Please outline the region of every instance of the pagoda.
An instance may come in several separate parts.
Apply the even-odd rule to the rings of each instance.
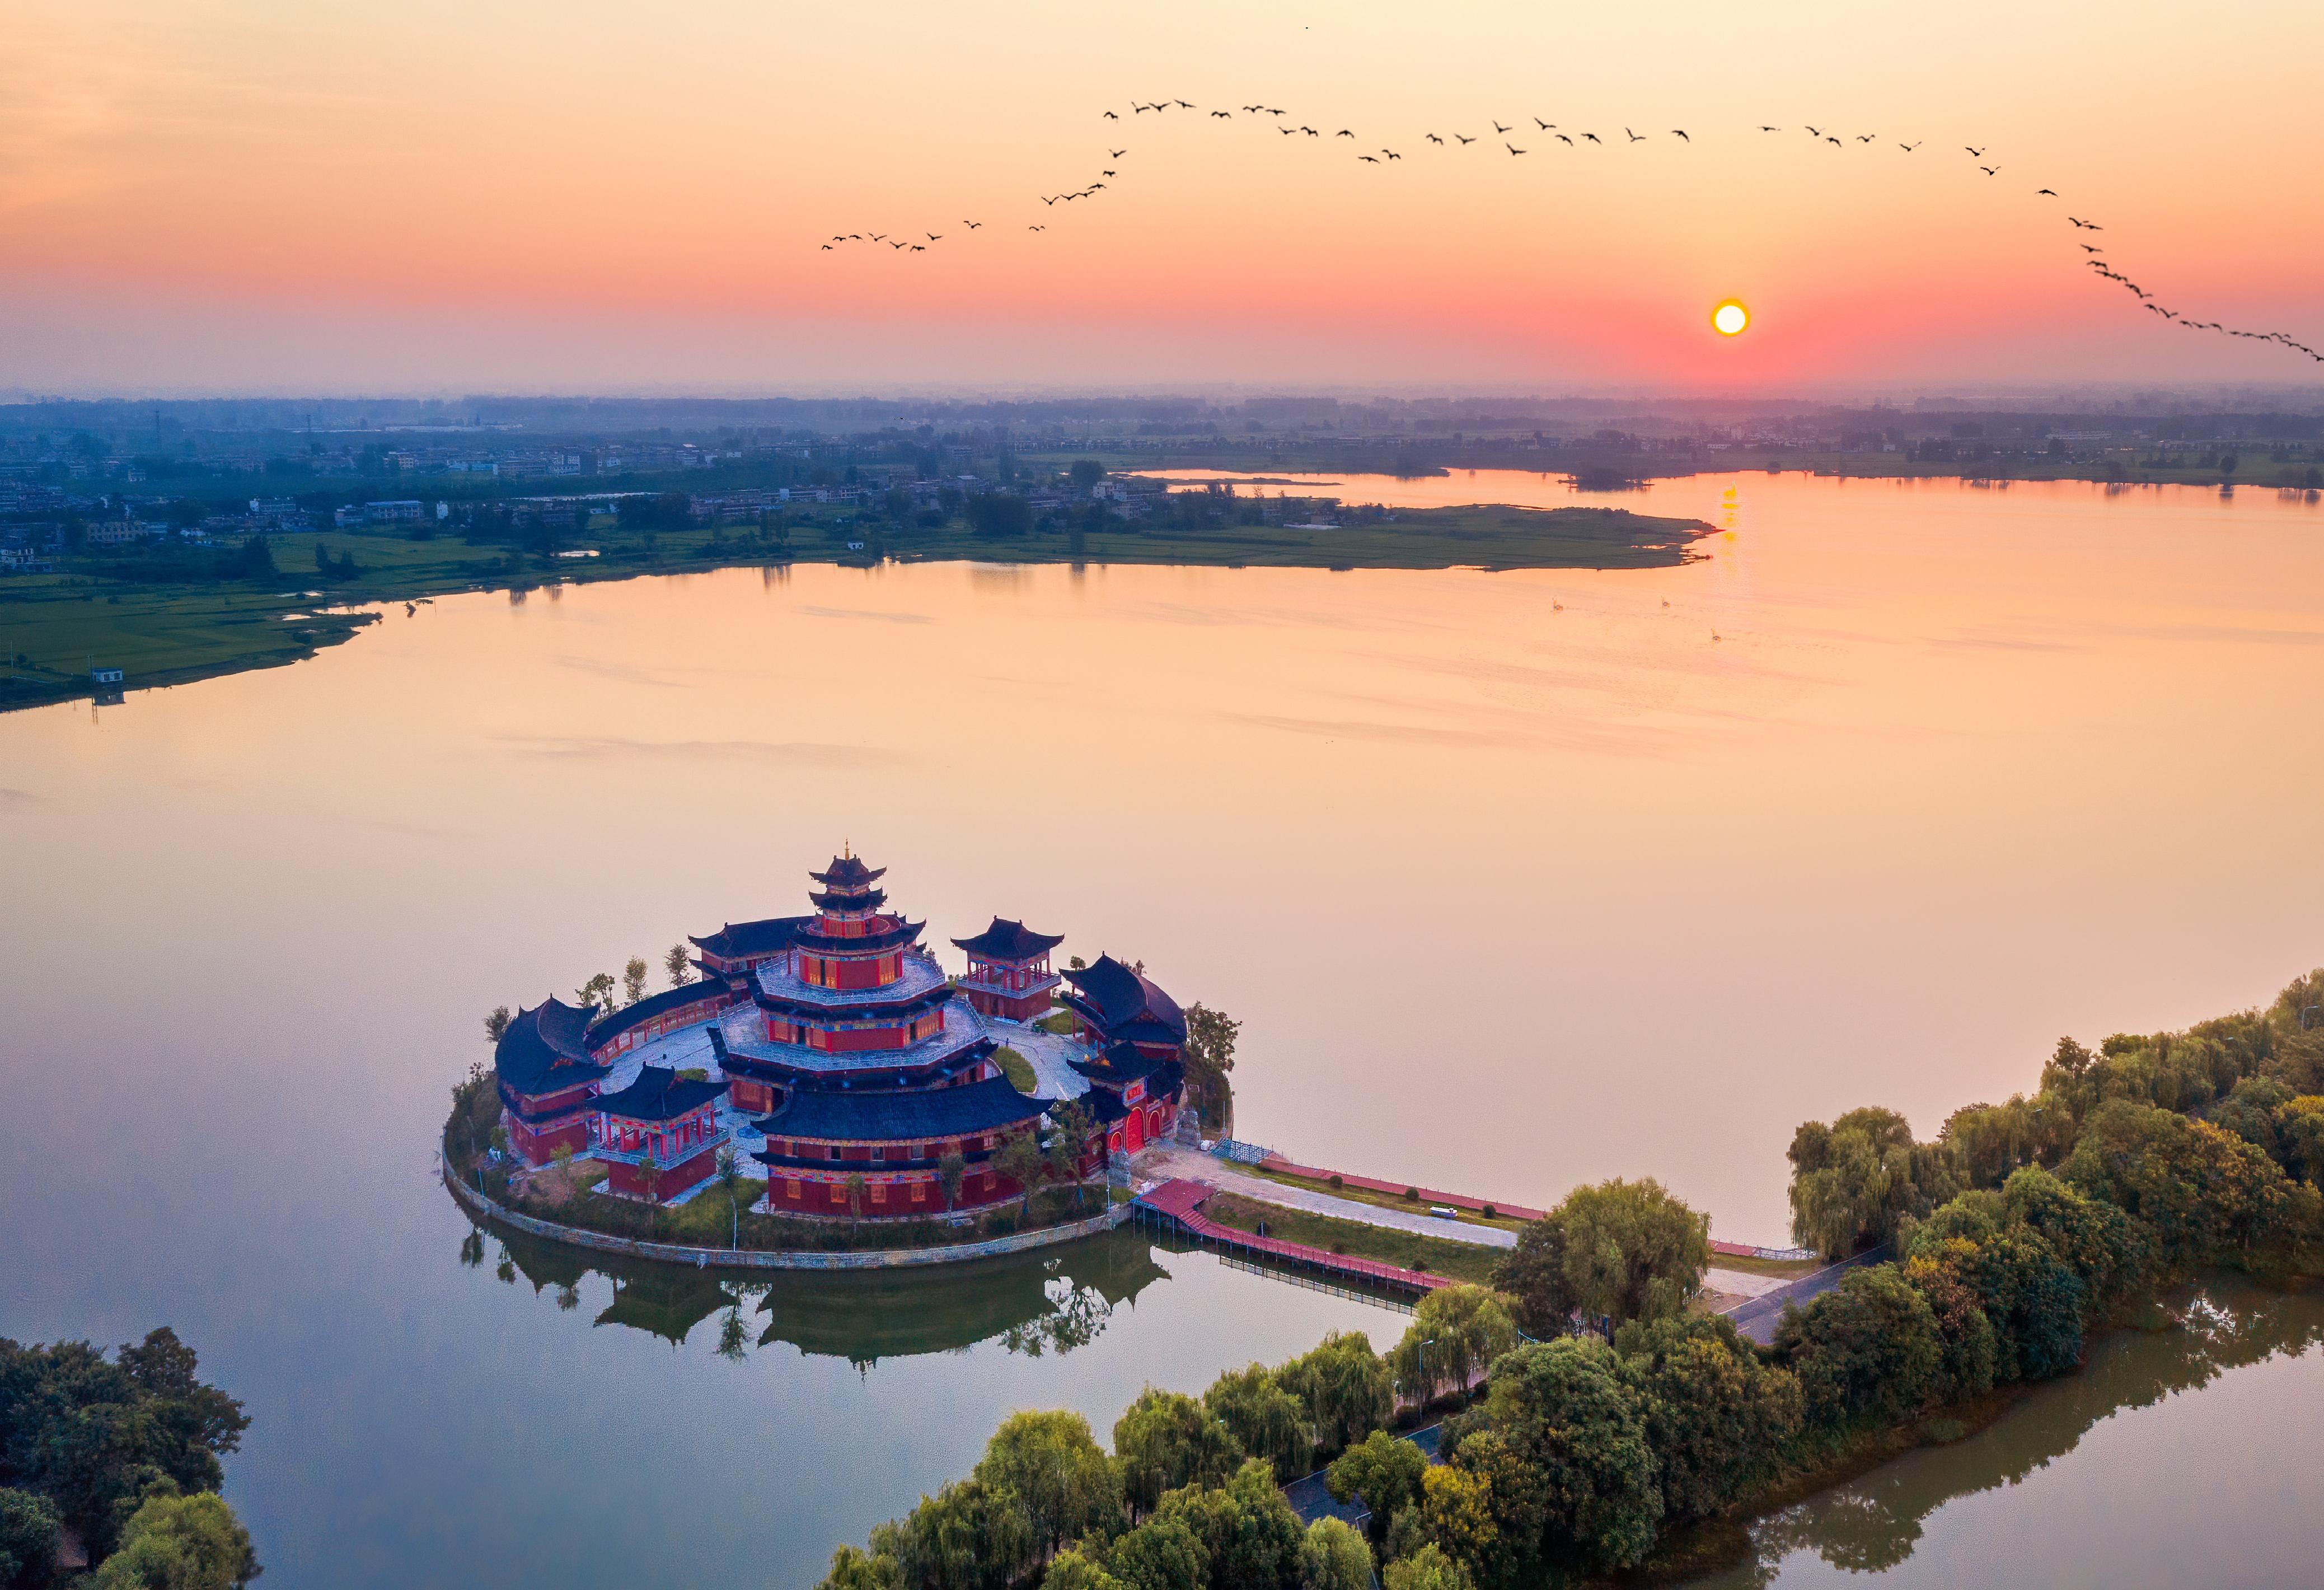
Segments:
[[[995,917],[982,934],[950,941],[969,957],[969,971],[957,984],[977,1011],[988,1016],[1022,1022],[1047,1012],[1060,978],[1049,968],[1049,953],[1063,941],[1063,936],[1035,933],[1019,921]]]
[[[1046,1105],[1019,1093],[1000,1071],[981,1015],[918,941],[925,926],[888,909],[880,870],[845,854],[811,876],[816,914],[792,929],[790,948],[754,967],[750,1002],[731,1008],[711,1027],[711,1042],[739,1107],[766,1111],[754,1124],[768,1144],[752,1157],[767,1167],[769,1211],[807,1214],[931,1215],[1017,1196],[1019,1186],[998,1174],[992,1161],[1006,1138],[1034,1130]],[[954,1154],[964,1167],[958,1188],[944,1186],[943,1160]]]
[[[599,1117],[595,1157],[609,1163],[608,1185],[614,1193],[663,1203],[708,1179],[715,1169],[715,1152],[729,1138],[716,1118],[715,1106],[730,1084],[648,1064],[627,1087],[591,1101]]]

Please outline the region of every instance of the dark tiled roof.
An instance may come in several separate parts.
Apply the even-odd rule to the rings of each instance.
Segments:
[[[811,873],[809,876],[816,882],[836,887],[857,887],[868,885],[885,874],[886,868],[872,869],[859,858],[847,855],[835,858],[825,871]]]
[[[874,910],[886,902],[886,892],[877,888],[846,892],[811,892],[808,897],[810,902],[819,910],[844,911]]]
[[[633,1027],[697,1001],[724,997],[724,985],[695,981],[647,997],[612,1014],[600,1017],[587,1031],[586,1041],[593,1050]]]
[[[793,941],[819,954],[847,956],[851,954],[865,955],[887,950],[915,942],[925,928],[925,922],[915,922],[895,918],[889,926],[859,935],[826,934],[811,919],[797,931]],[[877,923],[884,919],[872,918],[867,920]]]
[[[1044,1103],[1019,1094],[1005,1077],[994,1077],[977,1083],[905,1091],[794,1091],[782,1107],[755,1124],[767,1136],[835,1142],[875,1142],[959,1136],[1029,1122],[1043,1113]]]
[[[731,959],[779,952],[793,946],[798,929],[815,919],[805,916],[724,924],[717,933],[697,938],[689,936],[689,941],[708,953]]]
[[[495,1048],[495,1069],[502,1083],[513,1094],[540,1096],[603,1078],[608,1068],[590,1060],[583,1040],[594,1009],[568,1006],[552,997],[530,1011],[521,1008]]]
[[[1028,960],[1046,953],[1062,942],[1064,936],[1036,933],[1028,929],[1021,921],[995,917],[986,930],[971,938],[952,939],[952,944],[973,957],[1000,960]]]
[[[641,1122],[671,1121],[725,1094],[730,1084],[682,1077],[674,1068],[643,1066],[634,1083],[617,1093],[598,1097],[593,1107],[608,1114]]]
[[[1106,955],[1086,968],[1066,969],[1062,975],[1074,985],[1084,1003],[1111,1036],[1130,1036],[1125,1030],[1142,1021],[1171,1035],[1148,1040],[1183,1042],[1187,1031],[1184,1016],[1175,1000],[1142,974]]]
[[[1069,1062],[1074,1070],[1094,1081],[1122,1086],[1133,1081],[1150,1077],[1175,1065],[1175,1061],[1151,1057],[1130,1041],[1120,1041],[1114,1044],[1095,1060],[1074,1059]]]

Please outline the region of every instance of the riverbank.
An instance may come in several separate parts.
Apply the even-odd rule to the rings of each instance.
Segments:
[[[1360,569],[1637,569],[1677,566],[1712,528],[1698,520],[1652,516],[1609,507],[1465,507],[1406,511],[1336,526],[1192,526],[1109,520],[1106,527],[985,539],[957,520],[935,527],[867,522],[831,510],[804,513],[775,538],[699,527],[641,538],[610,531],[547,556],[439,537],[422,541],[372,531],[298,532],[272,539],[274,574],[228,574],[224,553],[156,560],[95,554],[69,559],[59,571],[0,579],[0,710],[161,687],[305,661],[408,605],[446,595],[504,591],[519,602],[545,588],[740,567],[780,569],[798,562],[872,567],[883,561]],[[119,681],[97,682],[94,669],[120,670]]]

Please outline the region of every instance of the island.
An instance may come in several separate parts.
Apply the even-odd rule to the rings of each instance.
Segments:
[[[920,940],[927,926],[891,908],[876,869],[847,850],[811,874],[810,913],[728,923],[691,940],[690,978],[615,1007],[606,978],[579,1004],[552,997],[495,1018],[493,1062],[458,1088],[444,1142],[447,1179],[537,1234],[560,1234],[610,1252],[694,1243],[760,1263],[850,1248],[939,1252],[1049,1231],[1066,1237],[1119,1221],[1114,1200],[1091,1197],[1090,1179],[1195,1124],[1185,1106],[1188,1015],[1140,966],[1104,955],[1053,970],[1049,958],[1063,938],[1003,918],[952,942],[968,959],[964,975],[950,975]]]

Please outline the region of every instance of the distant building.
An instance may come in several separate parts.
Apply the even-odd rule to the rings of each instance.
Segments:
[[[364,506],[371,523],[383,523],[417,522],[422,519],[425,506],[419,499],[367,502]]]
[[[124,670],[116,667],[93,667],[90,671],[92,683],[100,686],[118,686],[124,681]]]

